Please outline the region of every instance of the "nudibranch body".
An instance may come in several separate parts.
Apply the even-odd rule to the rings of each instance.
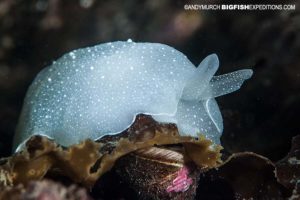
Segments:
[[[218,68],[219,64],[217,56],[213,54],[205,58],[197,68],[189,61],[185,55],[169,46],[156,43],[137,43],[129,41],[126,42],[115,42],[102,44],[92,47],[75,50],[61,57],[50,66],[42,70],[37,76],[27,92],[14,140],[15,149],[33,135],[45,135],[56,140],[60,144],[66,146],[77,143],[88,138],[95,140],[107,135],[112,135],[122,132],[132,124],[137,114],[150,114],[157,122],[175,123],[181,135],[188,135],[197,137],[199,133],[204,134],[209,139],[218,144],[223,128],[222,117],[217,104],[214,98],[237,90],[245,80],[251,77],[253,70],[247,69],[219,76],[213,76]]]

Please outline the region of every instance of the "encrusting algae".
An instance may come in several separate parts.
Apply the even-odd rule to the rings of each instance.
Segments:
[[[41,179],[47,174],[54,173],[69,177],[73,181],[84,185],[91,188],[99,178],[106,172],[110,170],[118,159],[127,154],[134,152],[140,154],[148,148],[153,147],[161,147],[165,145],[182,145],[183,149],[183,162],[194,162],[199,168],[204,169],[213,168],[221,164],[220,155],[221,146],[211,144],[213,143],[203,137],[195,138],[188,136],[180,136],[176,127],[174,124],[161,124],[154,121],[151,117],[144,115],[139,115],[133,125],[123,133],[113,136],[107,136],[97,141],[87,140],[67,148],[61,146],[43,136],[35,136],[26,142],[25,148],[21,151],[6,159],[2,160],[0,170],[6,172],[9,176],[13,185],[20,183],[27,185],[29,181]],[[1,179],[2,183],[6,181]]]

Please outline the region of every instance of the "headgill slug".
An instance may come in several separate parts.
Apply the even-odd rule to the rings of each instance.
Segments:
[[[157,43],[138,43],[130,41],[118,41],[72,51],[64,55],[39,73],[28,90],[18,124],[14,142],[14,150],[20,148],[24,142],[34,135],[44,135],[55,140],[59,144],[66,146],[77,143],[88,138],[95,140],[107,135],[114,135],[123,131],[131,125],[138,114],[144,114],[151,115],[156,121],[164,123],[175,123],[181,136],[186,135],[196,137],[201,133],[218,145],[223,128],[222,117],[218,106],[214,98],[238,90],[246,79],[250,78],[253,73],[251,69],[245,69],[218,76],[213,76],[218,69],[219,61],[216,54],[209,55],[196,68],[184,54],[169,46]]]

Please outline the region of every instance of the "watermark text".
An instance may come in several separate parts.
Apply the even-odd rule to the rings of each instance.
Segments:
[[[257,10],[261,11],[270,10],[294,10],[296,9],[296,5],[294,4],[185,4],[184,7],[185,10]]]

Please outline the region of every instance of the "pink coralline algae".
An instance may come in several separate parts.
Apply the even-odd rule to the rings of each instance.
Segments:
[[[193,182],[191,178],[189,177],[188,176],[189,172],[188,168],[184,166],[184,167],[179,170],[178,173],[177,177],[172,181],[172,185],[168,186],[166,190],[168,193],[173,192],[184,192],[188,190],[190,186]]]

